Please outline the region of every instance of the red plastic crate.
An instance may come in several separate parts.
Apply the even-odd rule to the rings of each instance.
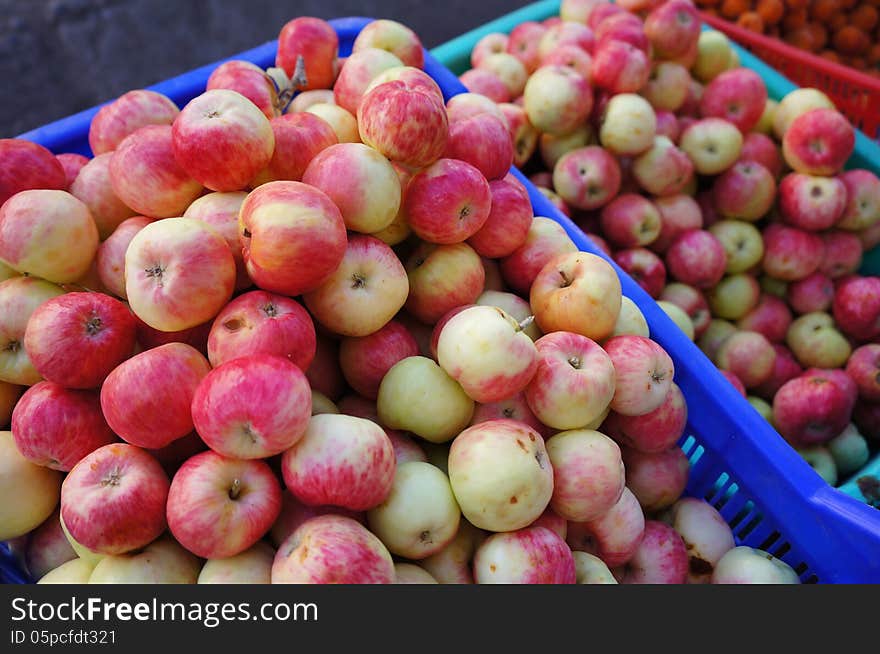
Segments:
[[[880,141],[880,80],[847,66],[836,63],[778,40],[744,28],[706,12],[700,12],[703,21],[754,54],[780,73],[799,86],[816,88],[827,94],[839,110],[849,118],[853,124],[873,139]]]

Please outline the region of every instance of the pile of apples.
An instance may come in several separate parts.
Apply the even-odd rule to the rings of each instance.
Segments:
[[[470,91],[488,96],[509,120],[519,165],[546,195],[647,291],[749,401],[832,486],[863,467],[880,437],[880,278],[858,274],[863,252],[880,245],[880,179],[867,169],[842,170],[854,149],[854,127],[818,89],[797,89],[775,103],[757,72],[741,67],[728,39],[718,31],[701,31],[697,12],[690,0],[638,3],[628,11],[604,0],[563,0],[559,17],[520,24],[508,35],[494,32],[483,37],[471,52],[472,68],[459,77]]]
[[[93,158],[58,155],[25,140],[0,140],[0,253],[5,281],[0,284],[0,424],[11,422],[11,432],[0,432],[0,540],[11,540],[38,583],[686,583],[799,582],[792,567],[764,552],[736,545],[729,526],[707,501],[683,497],[690,464],[676,444],[685,429],[688,411],[667,352],[647,336],[645,320],[606,259],[578,250],[557,221],[533,215],[526,188],[509,173],[515,150],[506,119],[486,96],[464,93],[445,102],[439,86],[424,72],[421,40],[401,23],[380,19],[363,28],[348,58],[338,57],[338,37],[328,22],[303,16],[282,27],[273,69],[233,60],[216,68],[203,92],[180,109],[166,97],[146,89],[126,93],[97,112],[89,130]]]

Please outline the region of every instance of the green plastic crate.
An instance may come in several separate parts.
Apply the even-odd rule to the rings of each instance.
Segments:
[[[509,33],[518,25],[527,21],[540,21],[559,14],[560,0],[542,0],[500,17],[432,49],[431,54],[454,73],[460,75],[471,67],[470,59],[471,51],[481,38],[493,32]],[[739,56],[741,64],[757,72],[765,82],[769,97],[777,101],[798,87],[793,83],[745,49],[732,42],[733,47]],[[845,168],[862,168],[870,170],[880,177],[880,144],[870,139],[861,130],[856,130],[855,150]],[[880,480],[880,453],[861,470],[842,483],[838,488],[861,501],[867,501],[857,482],[860,477],[870,476]],[[865,275],[880,275],[880,247],[876,247],[864,256],[860,272]]]

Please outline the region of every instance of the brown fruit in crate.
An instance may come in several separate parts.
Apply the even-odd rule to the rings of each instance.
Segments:
[[[803,9],[805,10],[808,6],[811,0],[785,0],[786,6],[790,9]]]
[[[817,52],[825,48],[828,42],[828,32],[822,23],[812,22],[808,24],[807,28],[813,38],[813,44],[812,51]]]
[[[736,24],[753,32],[762,33],[764,29],[764,21],[758,13],[752,11],[748,11],[741,14],[737,20]]]
[[[784,31],[787,33],[803,27],[807,24],[808,17],[806,9],[789,9],[786,13],[783,19],[782,24]]]
[[[865,70],[867,67],[867,61],[864,57],[858,56],[853,56],[848,59],[847,63],[849,66],[858,70]]]
[[[833,50],[825,49],[820,52],[819,55],[824,58],[834,63],[842,63],[841,57],[838,53]]]
[[[758,0],[755,10],[761,17],[765,25],[770,26],[775,25],[781,21],[785,13],[785,5],[783,0]]]
[[[810,14],[814,19],[824,21],[830,20],[831,17],[840,11],[841,0],[813,0],[810,6]]]
[[[868,4],[861,4],[850,13],[849,18],[850,24],[863,30],[868,32],[875,28],[878,24],[878,19],[880,19],[880,13],[875,7]]]
[[[859,0],[840,0],[841,9],[846,10],[852,9],[854,7],[859,3]]]
[[[735,20],[742,14],[750,10],[750,0],[723,0],[720,8],[720,12],[723,17],[731,20]]]
[[[868,62],[875,65],[880,63],[880,43],[874,43],[868,51],[867,58]]]
[[[833,33],[845,26],[849,23],[849,19],[846,13],[840,12],[831,17],[831,18],[826,24],[828,31]]]
[[[814,38],[809,28],[805,26],[786,34],[784,40],[789,44],[797,48],[808,51],[812,51],[814,48]]]
[[[855,55],[863,52],[870,46],[870,40],[866,33],[856,27],[848,25],[834,33],[832,41],[835,49],[843,54]]]

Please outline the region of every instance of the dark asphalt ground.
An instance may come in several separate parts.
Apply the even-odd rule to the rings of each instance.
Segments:
[[[65,116],[86,109],[135,88],[141,88],[277,38],[283,24],[296,16],[307,15],[328,18],[356,15],[397,19],[415,30],[428,48],[527,4],[529,0],[441,0],[434,2],[409,0],[0,0],[0,73],[2,96],[0,103],[0,137],[10,137]]]

